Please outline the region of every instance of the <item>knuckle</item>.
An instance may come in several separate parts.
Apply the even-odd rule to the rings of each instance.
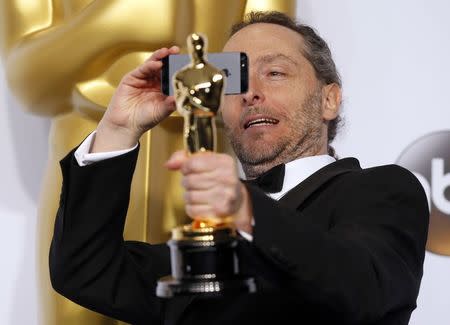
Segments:
[[[236,195],[234,190],[232,189],[234,188],[226,187],[224,190],[225,198],[227,202],[232,202],[234,199]]]
[[[191,193],[188,191],[187,190],[184,194],[184,200],[186,203],[190,203],[191,201]]]
[[[202,164],[201,165],[201,160],[194,156],[192,157],[186,161],[186,166],[188,173],[190,173],[201,170]]]
[[[195,216],[194,212],[194,208],[193,205],[187,204],[185,206],[185,211],[188,216],[193,217]]]
[[[229,213],[228,205],[225,203],[223,202],[216,205],[214,211],[215,209],[215,214],[220,217],[230,214]]]
[[[217,200],[214,205],[214,209],[215,213],[219,216],[221,216],[229,214],[229,203],[225,200]]]
[[[192,205],[190,217],[193,217],[198,218],[205,214],[205,210],[204,207],[201,207],[196,205]]]
[[[187,175],[191,172],[192,168],[192,160],[190,159],[186,161],[185,162],[182,166],[180,170],[181,171],[183,175]]]
[[[182,177],[181,184],[185,189],[191,189],[193,183],[192,176],[193,175],[187,175]]]

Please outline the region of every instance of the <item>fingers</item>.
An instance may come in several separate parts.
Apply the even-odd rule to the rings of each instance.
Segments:
[[[161,60],[165,57],[169,55],[178,54],[180,50],[178,46],[173,46],[170,48],[162,48],[157,50],[151,55],[147,61],[154,61]]]
[[[150,128],[159,123],[163,120],[169,116],[176,110],[176,106],[174,97],[172,96],[165,96],[165,95],[161,93],[155,99],[157,98],[160,103],[161,104],[157,106],[157,111],[159,112],[153,116],[157,116],[156,120],[151,124]]]
[[[184,197],[186,207],[186,211],[189,216],[193,218],[198,218],[210,216],[223,217],[232,215],[239,209],[242,199],[239,187],[230,187],[218,184],[214,187],[206,190],[186,190]]]
[[[217,181],[214,172],[208,172],[210,173],[195,174],[191,174],[183,176],[181,184],[186,190],[204,190],[208,189],[212,187],[216,184]]]
[[[202,174],[222,168],[233,169],[234,167],[234,160],[229,156],[225,154],[219,154],[210,152],[206,152],[193,154],[189,156],[185,150],[181,150],[173,153],[169,160],[165,164],[166,167],[172,170],[176,170],[180,169],[183,175],[193,174],[198,173],[202,173]]]
[[[139,79],[148,79],[150,74],[154,73],[162,68],[162,59],[170,55],[178,54],[180,50],[178,46],[173,46],[170,48],[162,48],[156,51],[140,66],[132,72],[133,76]],[[158,77],[159,79],[159,74]]]
[[[167,111],[167,116],[169,115],[176,110],[176,101],[174,96],[167,96],[164,101],[164,107]]]
[[[188,160],[188,155],[186,151],[185,150],[181,150],[173,153],[171,157],[169,159],[165,164],[166,167],[171,170],[176,170],[180,169],[183,164]]]
[[[227,171],[233,170],[235,166],[235,162],[229,155],[210,152],[202,152],[191,155],[189,160],[184,164],[180,170],[184,175],[196,173],[203,173],[220,169],[224,169]]]
[[[203,190],[190,190],[185,192],[184,195],[184,199],[186,203],[186,204],[193,205],[207,205],[211,202],[209,202],[210,198],[211,195],[215,195],[214,193],[215,189],[209,190],[210,189],[207,189]]]
[[[160,61],[157,61],[149,60],[145,62],[134,71],[133,76],[139,79],[147,80],[150,79],[159,79],[159,76],[154,76],[150,78],[150,76],[156,72],[160,72],[158,71],[161,70],[163,63]]]
[[[186,204],[185,208],[187,215],[193,219],[205,219],[217,217],[213,209],[210,205],[206,204],[202,205],[203,204],[198,204],[194,205]]]
[[[178,46],[173,46],[169,48],[162,48],[155,51],[152,54],[145,62],[156,61],[160,61],[164,58],[170,55],[177,54],[181,51],[180,50]]]
[[[196,219],[216,217],[221,218],[233,215],[239,208],[242,202],[241,183],[238,177],[236,164],[231,156],[225,154],[209,153],[201,153],[189,155],[184,151],[178,151],[171,156],[166,165],[169,169],[181,171],[183,175],[182,184],[185,190],[184,198],[186,213],[191,217]]]

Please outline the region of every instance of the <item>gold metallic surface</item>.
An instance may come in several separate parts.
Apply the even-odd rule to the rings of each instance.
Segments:
[[[202,228],[195,228],[194,223],[185,225],[179,226],[172,229],[172,240],[181,241],[191,241],[216,242],[222,239],[225,239],[236,235],[235,228],[229,226],[229,224],[223,224],[219,226],[210,226]]]
[[[192,61],[186,66],[179,70],[173,77],[174,95],[176,99],[177,112],[184,117],[184,130],[183,134],[185,142],[185,148],[191,153],[210,151],[216,151],[216,137],[215,117],[220,107],[222,100],[226,83],[226,76],[221,70],[208,63],[207,58],[207,39],[204,35],[193,33],[187,37],[188,51]]]
[[[118,322],[86,310],[57,295],[50,287],[48,271],[48,252],[61,186],[61,177],[58,162],[71,149],[78,144],[95,128],[123,74],[138,65],[154,50],[164,46],[183,45],[187,35],[194,30],[208,35],[210,52],[220,51],[227,38],[229,27],[251,9],[279,10],[294,16],[296,0],[228,0],[224,1],[214,0],[0,0],[0,53],[10,89],[29,112],[49,116],[51,121],[49,160],[44,177],[38,213],[39,231],[37,247],[40,273],[41,324],[49,325],[60,324],[68,325],[83,324],[96,325],[117,324]],[[179,218],[184,215],[182,195],[179,185],[179,176],[162,168],[163,163],[176,150],[182,148],[184,140],[178,135],[184,121],[179,117],[171,117],[143,136],[131,193],[131,198],[124,237],[129,239],[159,242],[167,240],[171,229],[185,221]],[[225,151],[223,143],[219,132],[218,150]]]
[[[194,33],[187,36],[187,46],[191,62],[175,73],[172,80],[177,110],[184,118],[183,136],[186,149],[190,154],[216,150],[217,133],[215,123],[215,118],[222,102],[226,85],[226,76],[224,72],[208,62],[207,57],[208,41],[205,35]],[[233,229],[232,218],[227,218],[228,224],[224,224],[225,219],[203,215],[190,223],[192,224],[179,227],[172,231],[172,240],[182,240],[186,238],[196,241],[213,241],[218,233],[222,233],[227,228]]]

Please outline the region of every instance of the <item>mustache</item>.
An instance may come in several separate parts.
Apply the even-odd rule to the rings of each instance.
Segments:
[[[248,116],[258,114],[267,115],[271,117],[275,118],[273,110],[269,108],[266,106],[253,106],[246,108],[243,112],[240,117],[240,125],[242,125]]]

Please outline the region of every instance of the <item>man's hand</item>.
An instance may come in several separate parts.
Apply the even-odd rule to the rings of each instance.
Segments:
[[[156,51],[140,66],[123,77],[103,117],[98,126],[95,140],[90,152],[110,151],[130,148],[134,146],[142,135],[144,133],[156,125],[171,114],[175,109],[175,100],[173,96],[166,96],[161,91],[161,77],[162,59],[166,56],[179,53],[179,48],[174,46],[169,49],[163,48]]]
[[[234,221],[237,228],[250,234],[252,233],[252,227],[251,223],[252,213],[251,204],[248,192],[245,187],[239,179],[237,167],[235,162],[232,157],[228,155],[209,152],[196,154],[188,156],[185,151],[176,151],[166,163],[166,167],[172,170],[179,170],[183,175],[182,184],[185,189],[185,205],[186,213],[192,218],[197,220],[213,216],[219,218],[234,217]]]

